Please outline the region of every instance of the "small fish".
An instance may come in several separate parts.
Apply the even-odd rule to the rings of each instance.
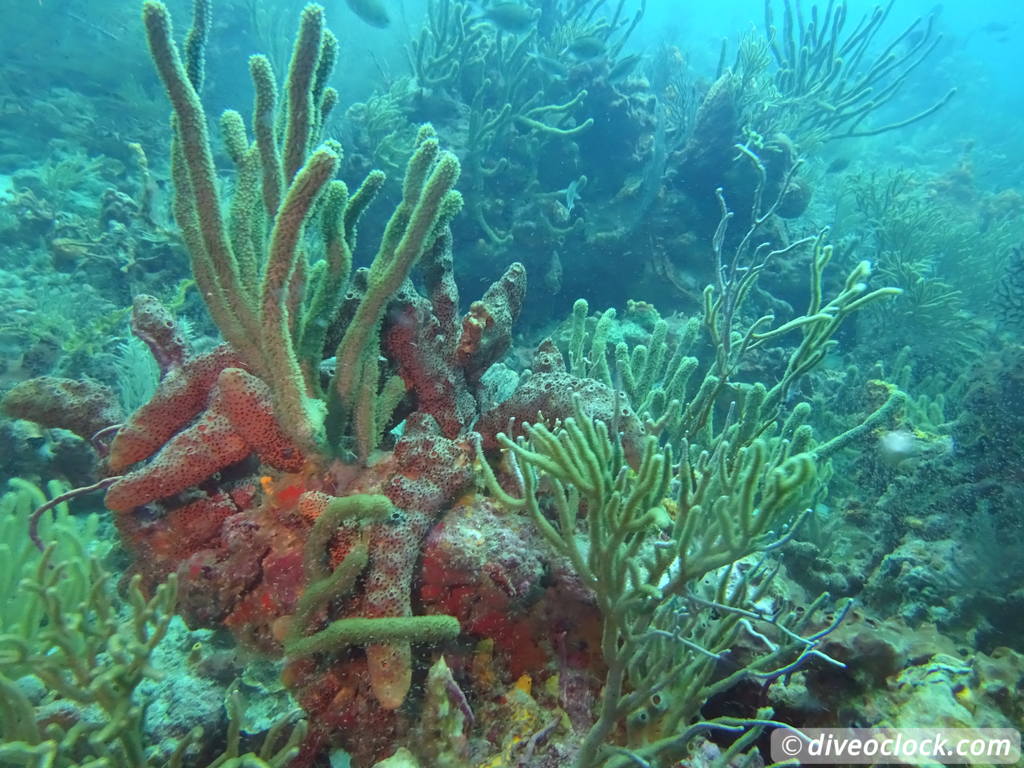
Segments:
[[[556,59],[534,52],[529,54],[537,64],[539,69],[546,74],[556,77],[565,77],[569,71],[566,66]]]
[[[385,28],[389,26],[390,20],[386,7],[381,0],[345,0],[348,7],[361,19],[372,26],[380,28]]]
[[[573,40],[564,51],[569,53],[578,59],[582,60],[591,59],[601,55],[605,52],[606,48],[604,39],[593,35],[587,35]]]
[[[581,197],[581,190],[586,184],[587,179],[586,176],[582,176],[571,182],[566,189],[565,207],[571,216],[576,203]]]
[[[919,45],[924,40],[926,33],[923,28],[917,28],[908,33],[904,41],[904,49],[912,49]]]
[[[635,70],[642,58],[640,54],[631,54],[620,59],[612,65],[608,75],[609,81],[617,81],[625,78]]]
[[[484,10],[483,16],[501,29],[509,32],[518,33],[528,30],[538,14],[533,10],[516,2],[500,2]]]
[[[850,164],[850,159],[846,157],[837,157],[829,164],[825,170],[827,174],[839,173],[845,170]]]
[[[1008,23],[1001,21],[993,21],[981,27],[981,31],[990,35],[998,35],[1010,30],[1010,26]]]

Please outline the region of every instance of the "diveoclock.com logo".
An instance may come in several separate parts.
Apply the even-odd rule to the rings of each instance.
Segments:
[[[776,729],[771,735],[771,754],[773,761],[806,764],[864,764],[885,763],[920,764],[928,763],[1005,765],[1017,763],[1021,756],[1019,731],[1011,729],[924,728],[882,728],[836,729]]]

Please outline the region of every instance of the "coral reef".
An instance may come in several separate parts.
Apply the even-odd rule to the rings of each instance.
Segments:
[[[969,138],[949,78],[970,81],[942,7],[888,35],[891,4],[855,19],[847,3],[764,2],[764,24],[710,52],[702,32],[661,28],[665,8],[645,0],[427,1],[422,19],[363,0],[339,6],[196,0],[183,37],[160,0],[145,0],[140,13],[148,62],[116,8],[20,8],[17,20],[73,21],[82,39],[59,61],[40,61],[36,28],[7,42],[0,100],[0,296],[8,312],[0,326],[0,474],[0,586],[0,762],[21,765],[500,768],[755,765],[771,762],[769,731],[805,727],[1016,727],[1020,721],[1022,567],[1020,281],[1024,212],[1012,160]],[[251,108],[220,110],[250,92]],[[65,62],[90,58],[74,75]]]

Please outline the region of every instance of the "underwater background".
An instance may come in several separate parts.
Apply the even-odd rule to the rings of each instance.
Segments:
[[[1019,2],[602,0],[187,0],[0,0],[0,766],[239,766],[609,768],[772,764],[769,736],[779,728],[892,727],[1023,728],[1024,688],[1024,87],[1019,76],[1024,17]]]

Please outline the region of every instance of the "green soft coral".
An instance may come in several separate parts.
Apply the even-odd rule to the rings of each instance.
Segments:
[[[177,587],[174,575],[147,600],[140,588],[140,577],[133,578],[127,590],[128,608],[124,610],[104,568],[87,543],[96,539],[97,519],[93,515],[81,521],[71,517],[66,504],[59,504],[42,516],[38,533],[47,546],[40,553],[26,534],[32,510],[48,501],[45,493],[31,482],[16,477],[8,482],[12,489],[0,498],[0,585],[11,598],[0,607],[0,764],[46,768],[144,768],[155,765],[141,727],[146,704],[135,690],[144,679],[158,674],[150,665],[151,656],[164,637],[173,616]],[[283,745],[278,737],[279,727],[266,737],[262,753],[240,753],[237,723],[240,719],[236,700],[231,700],[231,728],[224,753],[209,768],[278,768],[296,756],[305,725],[295,727]],[[47,690],[40,707],[67,704],[80,715],[71,723],[50,719],[45,726],[40,723],[42,711],[28,697],[17,680],[31,675]],[[186,750],[202,736],[200,728],[181,739],[167,765],[181,766]],[[52,499],[65,490],[54,481],[47,486]]]
[[[22,586],[38,581],[45,559],[26,534],[32,511],[65,492],[68,486],[52,479],[44,490],[27,479],[15,477],[8,480],[9,490],[0,497],[0,593],[6,596],[0,607],[0,672],[18,677],[29,669],[16,665],[10,658],[6,649],[11,637],[29,644],[39,643],[46,615],[45,601],[36,591]],[[49,567],[59,569],[67,577],[52,585],[61,601],[68,605],[77,605],[86,601],[93,586],[92,575],[84,565],[88,560],[85,542],[94,541],[99,519],[93,516],[77,520],[71,517],[67,503],[61,503],[39,520],[39,537],[51,546],[45,563]]]

